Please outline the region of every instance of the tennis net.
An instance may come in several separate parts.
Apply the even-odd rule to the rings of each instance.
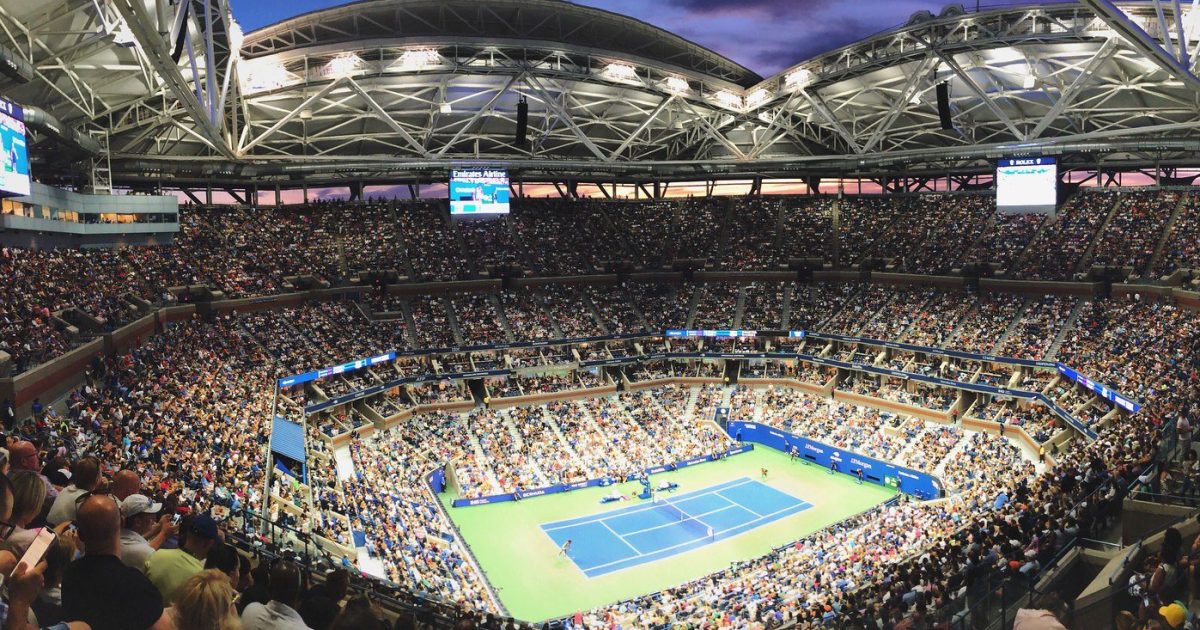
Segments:
[[[683,510],[670,501],[656,496],[654,502],[656,508],[671,515],[681,523],[681,525],[698,534],[709,537],[713,536],[713,531],[711,527],[698,518]]]

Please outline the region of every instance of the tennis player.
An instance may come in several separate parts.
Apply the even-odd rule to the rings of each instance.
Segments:
[[[760,469],[760,475],[762,480],[766,480],[768,476],[768,470],[765,466]]]
[[[566,556],[570,549],[573,541],[569,538],[561,547],[558,556]]]

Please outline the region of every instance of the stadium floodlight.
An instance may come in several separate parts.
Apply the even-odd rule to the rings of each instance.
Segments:
[[[134,47],[137,43],[136,39],[125,20],[119,14],[114,23],[108,26],[107,31],[113,38],[113,44],[120,47],[127,48]]]
[[[244,31],[238,22],[230,15],[228,18],[228,40],[232,51],[240,51],[244,41]]]
[[[442,101],[439,106],[439,112],[443,114],[449,114],[453,112],[451,103],[447,101]]]
[[[621,63],[611,63],[606,66],[603,72],[607,77],[615,80],[629,82],[639,82],[640,80],[636,70],[633,66]]]
[[[442,59],[440,54],[437,50],[431,49],[411,49],[402,53],[394,66],[403,71],[412,71],[419,70],[434,66],[440,65]]]
[[[785,80],[785,87],[792,90],[805,88],[811,84],[815,78],[812,72],[805,68],[800,68],[786,75]]]
[[[328,62],[325,68],[327,73],[334,77],[341,77],[348,76],[356,72],[359,68],[362,61],[358,56],[352,53],[344,53],[336,56]]]
[[[677,76],[668,76],[663,83],[666,90],[675,93],[686,93],[690,91],[690,86],[686,80]]]
[[[748,108],[756,107],[770,100],[773,95],[768,90],[760,88],[747,95],[745,99],[745,106]]]
[[[741,97],[726,90],[723,90],[716,93],[714,97],[717,103],[724,107],[731,109],[741,110],[743,105],[742,99]]]
[[[298,77],[288,71],[278,59],[272,58],[260,58],[262,59],[245,60],[239,64],[239,74],[243,91],[249,93],[273,90],[293,83],[298,81]]]

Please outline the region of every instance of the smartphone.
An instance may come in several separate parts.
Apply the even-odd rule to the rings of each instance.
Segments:
[[[180,523],[181,519],[181,515],[179,513],[175,513],[172,517],[171,521],[173,525],[177,525]]]
[[[27,571],[31,569],[41,561],[55,537],[54,532],[48,528],[41,528],[23,556],[21,558],[18,564],[25,563]]]

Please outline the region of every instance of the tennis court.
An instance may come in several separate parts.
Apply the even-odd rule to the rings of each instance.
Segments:
[[[585,575],[590,578],[679,554],[745,533],[772,522],[812,507],[809,503],[748,477],[742,477],[717,485],[599,514],[543,524],[540,528],[560,547],[568,540],[573,541],[568,556]]]

